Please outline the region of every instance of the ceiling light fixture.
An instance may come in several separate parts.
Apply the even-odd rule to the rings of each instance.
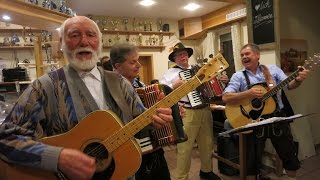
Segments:
[[[199,6],[201,5],[194,3],[189,3],[188,5],[184,6],[184,10],[185,9],[189,11],[193,11],[201,7]]]
[[[3,15],[2,18],[2,19],[6,21],[10,21],[11,19],[11,17],[7,15]]]
[[[150,0],[143,0],[139,2],[140,5],[145,6],[150,6],[156,3],[154,2],[156,1]]]

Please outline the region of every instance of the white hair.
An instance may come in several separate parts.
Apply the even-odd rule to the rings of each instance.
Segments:
[[[88,18],[84,16],[80,16],[94,25],[98,33],[98,39],[100,40],[99,42],[98,49],[95,53],[91,48],[79,48],[75,50],[72,52],[70,51],[65,42],[64,36],[65,30],[65,26],[68,22],[74,18],[79,18],[79,16],[74,16],[76,17],[69,18],[63,22],[61,26],[60,27],[59,34],[61,42],[61,47],[65,58],[69,60],[70,65],[76,68],[76,69],[85,70],[90,70],[95,66],[97,61],[98,61],[98,57],[99,57],[102,51],[102,34],[98,26],[95,22]],[[90,51],[93,55],[92,59],[88,61],[79,61],[76,57],[75,59],[75,54],[82,50]]]
[[[70,18],[69,18],[64,21],[61,25],[59,29],[59,35],[61,42],[64,42],[65,24],[66,25],[68,21],[72,20],[73,18],[77,18],[81,17],[84,18],[90,22],[94,25],[98,33],[98,39],[100,40],[99,43],[99,50],[101,53],[102,49],[102,34],[100,30],[98,25],[92,20],[89,18],[85,16],[75,16]]]

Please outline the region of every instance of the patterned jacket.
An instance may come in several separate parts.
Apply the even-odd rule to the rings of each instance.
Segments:
[[[48,145],[41,143],[37,140],[44,137],[60,134],[66,132],[72,128],[89,113],[98,109],[98,107],[86,86],[74,69],[68,65],[53,72],[47,74],[34,81],[23,93],[20,97],[2,125],[0,127],[0,157],[5,161],[28,166],[50,170],[57,171],[58,156],[62,148]],[[130,84],[121,76],[115,73],[103,70],[99,68],[103,83],[107,105],[121,120],[125,124],[144,111],[145,109],[140,99]]]

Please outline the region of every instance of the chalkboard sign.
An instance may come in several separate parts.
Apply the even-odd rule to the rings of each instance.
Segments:
[[[274,23],[273,1],[274,0],[253,0],[251,1],[252,9],[252,24],[253,38],[253,42],[258,45],[263,44],[275,42]]]

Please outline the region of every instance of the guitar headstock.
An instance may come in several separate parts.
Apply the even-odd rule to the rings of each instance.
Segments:
[[[308,58],[310,59],[305,60],[303,67],[306,69],[311,70],[313,70],[320,65],[320,53],[318,53],[316,54],[311,57]]]
[[[196,75],[201,82],[202,83],[210,80],[214,77],[216,76],[230,66],[223,56],[219,53],[215,56],[216,57],[211,58],[208,63],[202,66],[199,70]]]

